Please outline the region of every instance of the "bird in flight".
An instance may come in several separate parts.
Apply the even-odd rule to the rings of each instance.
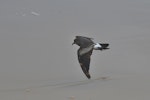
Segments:
[[[76,38],[75,38],[73,43],[72,44],[72,45],[75,44],[79,46],[80,47],[77,52],[78,58],[79,63],[82,69],[82,70],[89,80],[91,77],[89,73],[90,60],[93,50],[102,50],[100,51],[105,50],[110,48],[108,48],[109,44],[107,43],[94,43],[92,40],[94,39],[92,38],[81,36],[76,36]]]

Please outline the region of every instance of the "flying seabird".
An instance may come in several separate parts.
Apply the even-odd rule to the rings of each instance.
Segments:
[[[91,77],[89,73],[90,59],[90,58],[92,54],[93,50],[102,50],[100,51],[105,50],[110,48],[106,48],[110,45],[107,43],[94,43],[92,40],[94,39],[92,38],[81,36],[76,36],[76,38],[75,38],[73,43],[72,44],[72,45],[75,44],[79,46],[80,47],[77,52],[78,58],[79,63],[82,69],[82,70],[89,80]]]

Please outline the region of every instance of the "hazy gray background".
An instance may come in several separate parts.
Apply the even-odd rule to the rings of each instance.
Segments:
[[[100,100],[98,99],[107,100],[148,100],[150,97],[150,60],[150,44],[150,0],[1,0],[0,3],[0,100],[74,100]],[[95,51],[93,52],[90,71],[93,80],[88,80],[83,73],[78,63],[76,52],[78,48],[76,45],[72,46],[73,39],[77,35],[93,37],[96,42],[105,42],[110,43],[110,50],[102,51]],[[108,77],[106,80],[99,79],[100,77]]]

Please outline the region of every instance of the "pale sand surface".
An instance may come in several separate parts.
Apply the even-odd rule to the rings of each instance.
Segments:
[[[0,100],[149,100],[150,98],[150,45],[150,1],[146,0],[108,0],[104,1],[88,0],[44,0],[24,0],[20,1],[16,0],[6,1],[0,1]],[[82,35],[92,37],[97,42],[106,42],[110,43],[110,49],[105,51],[94,51],[92,57],[90,71],[92,77],[89,81],[82,72],[77,60],[76,52],[78,48],[77,46],[72,46],[73,39],[77,35]]]

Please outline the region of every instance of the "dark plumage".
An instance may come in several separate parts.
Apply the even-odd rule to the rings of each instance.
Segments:
[[[91,77],[89,73],[90,60],[93,50],[101,50],[108,49],[107,47],[110,45],[106,43],[94,43],[92,40],[92,38],[81,36],[76,36],[76,39],[75,37],[73,44],[72,42],[72,46],[74,44],[76,44],[81,47],[79,48],[77,53],[80,66],[81,66],[82,70],[89,80]]]

